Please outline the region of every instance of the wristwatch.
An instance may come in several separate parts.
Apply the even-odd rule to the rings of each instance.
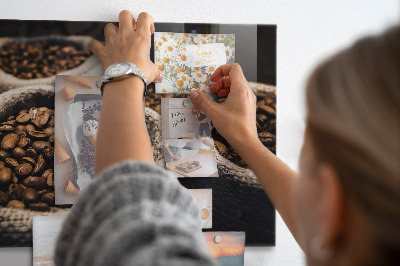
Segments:
[[[105,71],[101,79],[96,82],[97,87],[101,89],[101,95],[103,95],[103,90],[105,83],[116,81],[124,80],[125,79],[133,76],[137,76],[141,78],[143,80],[144,84],[144,96],[146,95],[147,87],[147,80],[145,76],[141,70],[134,64],[129,62],[119,62],[121,63],[116,63],[109,66]]]

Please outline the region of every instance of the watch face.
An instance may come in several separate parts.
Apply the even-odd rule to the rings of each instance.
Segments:
[[[123,63],[120,63],[114,64],[107,68],[106,73],[105,73],[107,76],[114,77],[120,76],[126,74],[130,68],[130,67],[129,63],[121,62]]]

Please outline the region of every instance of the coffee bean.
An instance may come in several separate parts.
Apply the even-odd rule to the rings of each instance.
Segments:
[[[259,138],[264,145],[265,146],[269,147],[275,145],[276,141],[276,138],[274,134],[267,132],[261,132],[259,133],[258,134]]]
[[[44,140],[48,138],[48,134],[47,134],[42,131],[35,131],[37,130],[28,132],[28,135],[34,139],[40,140]]]
[[[49,187],[52,187],[54,184],[54,173],[52,169],[47,169],[47,171],[46,169],[42,175],[42,177],[46,179],[46,182]]]
[[[35,189],[29,188],[28,188],[24,190],[22,194],[23,200],[24,203],[26,204],[35,203],[39,201],[39,197],[38,193]]]
[[[39,115],[36,119],[41,127],[42,127],[47,124],[47,123],[49,120],[50,116],[48,112],[44,112],[43,114]]]
[[[2,141],[1,144],[1,149],[2,149],[6,151],[10,151],[14,149],[17,145],[19,140],[19,136],[18,135],[14,133],[11,133],[4,136]]]
[[[34,126],[30,124],[28,124],[27,126],[26,124],[25,131],[29,133],[29,132],[34,131],[36,130]]]
[[[224,156],[228,154],[228,148],[222,143],[218,141],[214,141],[214,144],[218,151],[222,156]]]
[[[32,107],[29,111],[29,113],[28,111],[29,115],[32,120],[36,119],[37,114],[38,110],[36,107]]]
[[[27,155],[26,151],[23,149],[19,147],[16,147],[12,152],[12,156],[18,160],[20,160]]]
[[[49,211],[49,208],[47,204],[45,203],[30,203],[29,205],[29,209],[33,210],[31,211],[36,211],[45,212]]]
[[[54,116],[50,116],[50,118],[48,124],[49,127],[54,127],[55,124],[55,120]]]
[[[54,135],[51,135],[48,140],[49,143],[54,144],[55,143],[55,139]]]
[[[265,124],[268,119],[268,117],[264,114],[257,114],[256,119],[257,117],[257,122],[259,122],[261,124]]]
[[[275,112],[274,108],[271,107],[265,104],[258,104],[257,106],[260,111],[267,115],[271,117],[275,117],[276,116],[276,112]]]
[[[44,194],[41,198],[41,201],[49,205],[50,206],[54,206],[55,202],[55,193],[53,192],[52,192]]]
[[[45,128],[43,131],[43,133],[44,133],[49,136],[55,135],[54,134],[54,127],[47,127],[49,128]]]
[[[26,148],[29,144],[30,146],[30,139],[26,137],[22,137],[19,139],[18,146],[18,147],[22,148]]]
[[[36,150],[37,153],[42,153],[45,147],[51,147],[51,144],[49,142],[43,141],[36,141],[32,143],[32,147]]]
[[[19,111],[18,115],[25,113],[28,113],[29,111],[25,109],[20,111]]]
[[[7,207],[12,208],[23,209],[25,208],[25,204],[22,202],[18,200],[11,200],[7,205]]]
[[[5,151],[1,150],[0,151],[0,158],[1,160],[5,160],[7,158],[11,157],[11,155]]]
[[[275,138],[275,135],[271,133],[267,132],[260,132],[259,134],[258,132],[258,137],[261,138]]]
[[[27,155],[32,158],[35,159],[36,159],[38,154],[34,148],[30,147],[27,149]]]
[[[20,200],[22,200],[23,197],[22,196],[23,192],[27,189],[23,184],[11,184],[9,187],[8,191],[8,195],[9,195],[11,199]]]
[[[269,119],[267,123],[267,125],[265,129],[265,131],[275,131],[276,129],[276,119]]]
[[[32,126],[33,124],[36,129],[41,129],[42,127],[42,126],[39,120],[37,119],[32,119],[31,122]]]
[[[5,167],[1,169],[0,170],[0,186],[6,186],[10,184],[12,180],[12,170],[10,168],[6,167]]]
[[[7,120],[8,121],[15,120],[16,118],[16,117],[12,115],[8,117]]]
[[[17,160],[13,158],[9,157],[11,158],[7,158],[6,157],[5,162],[8,167],[14,168],[18,166],[19,165]]]
[[[16,119],[18,123],[22,123],[23,124],[28,122],[31,118],[29,114],[27,113],[23,113],[19,115],[18,115]]]
[[[10,125],[0,125],[0,131],[5,132],[10,132],[14,131],[14,127]]]
[[[27,137],[27,136],[26,132],[20,131],[14,131],[16,135],[17,134],[20,138],[23,137]]]
[[[31,176],[25,179],[24,178],[23,185],[24,185],[29,188],[33,188],[39,190],[44,189],[46,185],[46,181],[48,181],[44,178],[35,176]]]
[[[32,171],[33,168],[31,164],[27,163],[23,163],[19,165],[15,168],[15,170],[17,175],[21,176],[25,176],[29,175]]]
[[[37,160],[36,166],[35,167],[32,172],[33,175],[37,175],[42,173],[46,168],[46,163],[44,158],[42,154],[40,154]]]
[[[0,161],[0,169],[3,169],[5,167],[5,163],[2,161]]]
[[[9,201],[9,197],[8,194],[3,192],[4,191],[0,191],[0,204],[1,206],[5,206],[8,202]]]
[[[54,148],[52,147],[45,147],[43,151],[43,155],[46,160],[50,162],[52,162],[54,158]]]
[[[29,157],[24,157],[21,159],[21,163],[27,163],[31,165],[31,166],[35,166],[36,164],[36,162],[33,158]]]
[[[47,193],[48,193],[52,190],[50,190],[46,188],[44,189],[38,190],[38,192],[39,198],[40,198]]]
[[[37,108],[39,112],[43,112],[42,113],[49,111],[50,109],[46,107],[41,107]]]
[[[1,125],[9,125],[15,127],[17,125],[17,121],[14,119],[15,120],[11,120],[1,123]]]
[[[20,136],[21,136],[21,134],[26,132],[26,127],[23,125],[17,125],[15,129],[15,133]]]
[[[15,184],[17,184],[19,180],[16,174],[14,173],[13,172],[12,182]]]

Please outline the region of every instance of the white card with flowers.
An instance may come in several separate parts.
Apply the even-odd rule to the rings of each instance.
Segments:
[[[189,93],[193,89],[197,89],[209,94],[209,88],[212,83],[210,78],[215,69],[221,65],[235,62],[235,34],[204,34],[155,32],[154,35],[154,43],[155,63],[163,74],[165,78],[162,83],[156,83],[156,93]]]

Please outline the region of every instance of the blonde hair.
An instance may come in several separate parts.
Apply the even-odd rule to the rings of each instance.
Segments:
[[[400,25],[388,30],[381,35],[369,37],[359,40],[353,45],[330,58],[317,67],[310,77],[306,86],[307,116],[307,129],[316,152],[317,160],[331,164],[337,171],[347,200],[356,206],[360,210],[369,229],[368,233],[372,240],[373,247],[376,252],[381,263],[390,264],[398,263],[400,259]]]

